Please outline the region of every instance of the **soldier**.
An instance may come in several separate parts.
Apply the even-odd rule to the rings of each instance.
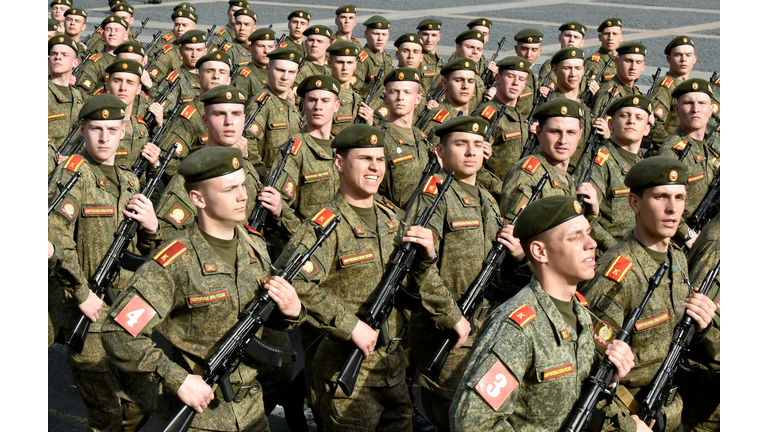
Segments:
[[[146,69],[147,58],[145,54],[145,50],[141,42],[130,40],[119,45],[115,48],[114,52],[116,60],[134,60],[141,64],[144,70],[140,80],[142,88],[152,89],[152,77]],[[143,118],[147,113],[152,100],[150,98],[142,89],[134,102],[134,113]]]
[[[428,135],[432,142],[433,131],[451,118],[457,116],[459,111],[464,115],[470,115],[469,104],[473,96],[476,77],[477,66],[476,62],[467,58],[457,58],[444,65],[441,71],[441,85],[445,92],[445,98],[437,107],[428,111],[424,118],[425,120],[421,126],[422,131]]]
[[[468,30],[461,33],[455,38],[456,48],[456,58],[467,58],[476,62],[480,69],[480,62],[482,58],[484,36],[479,30]],[[482,81],[479,70],[475,80],[475,87],[470,104],[470,110],[474,111],[480,104],[484,95],[491,99],[495,93],[496,89],[490,89],[487,93]],[[430,96],[434,96],[441,86],[442,74],[435,79],[432,87],[429,91]],[[494,74],[498,72],[498,68],[495,62],[491,62],[486,65]],[[440,101],[431,100],[426,105],[428,109],[435,108]]]
[[[163,107],[167,116],[179,100],[186,104],[199,95],[200,87],[197,77],[198,73],[196,66],[197,61],[206,54],[206,43],[207,37],[205,31],[199,30],[191,30],[186,32],[178,39],[178,43],[180,50],[181,66],[175,69],[168,74],[165,79],[158,84],[151,93],[151,98],[155,99],[167,93],[169,88],[175,81],[179,80],[179,82],[167,97]]]
[[[582,48],[585,42],[584,38],[586,34],[586,26],[574,21],[562,24],[558,29],[560,32],[558,39],[561,49],[568,47]],[[548,87],[549,88],[554,88],[552,84],[557,85],[558,80],[554,73],[550,77],[550,82],[543,81],[552,69],[551,64],[552,58],[548,58],[541,66],[539,70],[538,80],[540,88]],[[544,89],[542,93],[546,96],[548,90]]]
[[[582,179],[586,170],[592,165],[593,169],[590,181],[598,191],[600,198],[600,216],[597,224],[593,224],[591,235],[597,243],[597,255],[599,256],[626,236],[634,227],[634,216],[627,200],[629,189],[623,184],[629,170],[642,159],[639,153],[643,137],[649,133],[650,129],[649,115],[651,115],[650,100],[642,95],[630,95],[621,98],[612,103],[607,112],[609,128],[611,132],[610,139],[601,145],[593,164],[590,155],[581,159],[574,173],[575,178]]]
[[[467,23],[468,30],[475,30],[479,31],[483,35],[482,39],[483,49],[489,40],[490,30],[492,26],[492,21],[486,18],[477,18]],[[479,65],[479,72],[480,74],[484,73],[486,66],[487,68],[488,63],[484,55],[481,52],[480,58],[476,60],[473,57],[473,60],[477,61]],[[460,54],[456,56],[461,57]]]
[[[110,13],[115,16],[118,16],[128,23],[128,36],[127,40],[134,40],[132,37],[132,25],[134,21],[133,8],[130,4],[121,1],[115,4],[110,3]],[[96,37],[99,36],[103,36],[104,29],[101,27],[90,41],[87,47],[87,50],[93,52],[100,52],[105,50],[105,43],[102,37]]]
[[[64,12],[72,6],[72,0],[52,0],[50,4],[51,12],[50,17],[57,22],[59,29],[64,29],[65,25],[65,21]]]
[[[616,330],[622,327],[627,313],[639,305],[647,290],[650,276],[654,274],[661,262],[669,263],[669,270],[650,299],[636,325],[632,340],[633,351],[637,356],[635,367],[621,380],[617,393],[619,401],[620,416],[635,414],[653,379],[666,357],[672,338],[674,328],[686,314],[694,320],[696,329],[692,342],[692,348],[700,344],[719,344],[719,332],[711,332],[711,323],[716,307],[712,300],[702,294],[691,292],[687,283],[688,270],[685,255],[670,240],[676,231],[685,207],[687,167],[674,158],[659,156],[639,161],[626,176],[625,185],[630,188],[628,199],[636,220],[634,230],[599,258],[595,270],[596,277],[580,286],[579,290],[589,302],[591,311],[597,320],[595,334],[598,351],[615,337]],[[683,401],[679,393],[674,393],[659,411],[654,430],[675,432],[680,426]]]
[[[166,41],[166,45],[157,44],[149,54],[149,58],[153,58],[158,54],[159,56],[148,72],[152,75],[155,86],[159,85],[160,81],[171,72],[181,67],[183,63],[181,53],[179,42],[180,38],[188,31],[197,29],[197,23],[198,17],[196,13],[189,8],[179,8],[172,13],[174,39]],[[158,51],[163,51],[159,55]]]
[[[81,62],[78,58],[78,43],[65,35],[57,35],[48,40],[48,66],[49,70],[48,89],[48,135],[54,150],[58,150],[70,132],[78,117],[83,101],[80,92],[70,84],[73,69]],[[57,159],[56,163],[62,162]]]
[[[224,45],[222,49],[228,53],[232,59],[234,66],[246,66],[252,59],[249,44],[249,38],[256,28],[256,23],[258,18],[255,12],[247,8],[241,8],[234,13],[236,30],[235,37],[233,41]]]
[[[81,90],[82,95],[85,100],[89,98],[103,87],[105,76],[105,71],[108,65],[115,61],[114,49],[122,43],[128,40],[128,23],[121,18],[114,15],[110,15],[103,20],[101,24],[103,31],[102,38],[105,43],[105,47],[103,51],[93,54],[85,61],[85,65],[82,68],[76,84]]]
[[[598,117],[601,110],[605,107],[610,92],[614,85],[618,85],[618,90],[615,95],[614,99],[629,95],[642,95],[641,91],[635,84],[639,78],[645,67],[645,55],[648,53],[646,48],[641,42],[630,42],[620,46],[617,50],[617,57],[615,62],[617,69],[615,76],[609,81],[604,83],[595,95],[592,104],[592,113],[594,117]]]
[[[158,253],[140,269],[129,288],[119,297],[103,334],[102,341],[110,356],[126,374],[151,374],[162,383],[170,411],[185,403],[198,413],[190,424],[194,430],[269,430],[268,421],[262,405],[261,388],[256,378],[262,366],[245,355],[229,379],[237,399],[225,402],[218,387],[215,393],[204,380],[205,361],[214,354],[225,337],[238,322],[245,307],[264,289],[277,306],[267,324],[283,330],[294,326],[305,320],[306,312],[290,283],[271,274],[272,270],[264,241],[258,233],[242,225],[248,198],[245,186],[244,160],[240,149],[225,147],[205,148],[187,158],[179,167],[191,200],[199,211],[194,223],[160,248]],[[157,330],[174,349],[174,360],[168,358],[149,336]],[[173,412],[160,413],[167,419]]]
[[[418,69],[422,75],[422,88],[427,89],[431,89],[436,77],[440,73],[444,63],[442,58],[436,52],[436,48],[441,38],[441,31],[442,21],[435,18],[426,18],[417,25],[418,35],[422,38],[423,44],[423,54],[424,58]]]
[[[227,25],[219,29],[210,39],[210,47],[218,47],[224,42],[232,44],[235,39],[236,33],[236,27],[234,13],[243,8],[250,8],[250,3],[246,0],[228,0],[227,19]]]
[[[361,49],[361,45],[358,39],[351,35],[352,34],[356,25],[356,17],[357,7],[354,5],[344,5],[337,8],[335,12],[336,17],[335,22],[337,29],[331,42],[331,45],[340,40],[353,42],[359,50]]]
[[[398,61],[398,68],[412,68],[418,70],[423,58],[422,52],[423,42],[417,34],[411,33],[407,33],[400,36],[395,42],[397,49],[395,56]],[[387,107],[384,93],[385,89],[382,84],[377,91],[372,100],[371,108],[374,110],[374,115],[377,121],[386,116]],[[422,97],[414,113],[413,119],[415,123],[420,114],[425,108],[427,99],[429,98],[422,85],[419,89]]]
[[[502,229],[502,222],[495,199],[477,183],[477,173],[481,169],[484,155],[484,136],[489,125],[485,118],[462,116],[447,121],[436,129],[435,133],[440,139],[436,151],[442,162],[442,169],[434,176],[409,208],[406,217],[406,223],[413,223],[424,210],[433,204],[437,190],[430,186],[446,177],[450,171],[457,175],[427,226],[436,240],[435,245],[438,262],[428,269],[420,287],[422,307],[411,315],[408,335],[414,360],[419,371],[417,378],[421,388],[421,397],[425,413],[439,431],[449,431],[450,404],[464,371],[477,331],[470,336],[470,321],[462,315],[457,303],[479,272],[486,256],[496,241],[508,247],[514,242],[511,225]],[[427,363],[438,347],[447,328],[457,332],[458,337],[437,379],[426,375]],[[485,299],[478,309],[479,313],[472,326],[480,328],[491,306]]]
[[[345,41],[338,41],[328,48],[330,73],[340,84],[339,94],[340,104],[339,110],[334,119],[331,133],[335,136],[344,128],[354,123],[359,115],[367,124],[373,125],[374,112],[352,88],[352,81],[356,78],[354,74],[360,49],[354,43]]]
[[[513,35],[516,42],[514,49],[517,56],[522,57],[532,65],[534,64],[541,53],[541,44],[543,40],[543,33],[535,29],[524,29]],[[517,108],[524,116],[529,116],[533,107],[535,91],[542,86],[537,84],[535,74],[529,73],[527,79],[527,84],[526,88],[518,98]],[[546,92],[541,92],[544,96]]]
[[[79,155],[73,155],[55,170],[48,189],[49,201],[59,194],[58,181],[64,184],[78,171],[83,174],[63,201],[48,218],[48,241],[61,251],[61,267],[52,279],[54,298],[59,299],[55,322],[60,322],[63,329],[69,331],[82,314],[92,322],[82,352],[78,353],[70,347],[66,349],[66,358],[75,384],[88,411],[88,427],[93,430],[139,430],[148,420],[154,410],[157,390],[148,373],[135,375],[123,374],[107,357],[100,340],[101,327],[108,320],[109,308],[89,287],[89,281],[114,240],[114,232],[125,217],[131,217],[141,224],[136,235],[127,250],[133,253],[149,253],[156,245],[157,222],[151,200],[138,193],[139,181],[133,173],[114,165],[114,157],[124,130],[123,116],[126,105],[113,95],[97,95],[85,102],[78,116],[83,119],[80,130],[85,140],[84,151]],[[113,289],[119,293],[127,284],[132,272],[122,268],[113,282]]]
[[[677,99],[674,108],[680,123],[677,129],[665,142],[659,151],[659,155],[671,156],[680,159],[686,146],[692,146],[682,161],[688,168],[688,194],[682,219],[679,224],[677,238],[683,240],[688,248],[692,247],[698,235],[685,222],[696,210],[706,194],[712,181],[719,176],[720,157],[719,136],[706,137],[707,123],[713,112],[712,98],[713,94],[712,87],[707,79],[693,78],[679,84],[671,96]]]
[[[152,50],[152,51],[148,53],[149,57],[153,58],[157,53],[166,48],[165,45],[171,46],[177,40],[176,33],[176,23],[174,20],[174,30],[165,34],[161,38],[163,42],[158,42]],[[187,2],[182,2],[177,5],[173,8],[173,12],[177,12],[179,10],[187,10],[193,12],[195,11],[195,7],[191,3]],[[187,22],[183,21],[179,21],[180,27],[187,27]],[[164,76],[162,75],[158,74],[158,76]],[[186,28],[183,30],[186,31]]]
[[[586,75],[589,79],[594,79],[603,69],[606,63],[609,59],[618,55],[617,51],[624,38],[622,31],[622,18],[609,18],[601,23],[598,27],[598,38],[602,47],[585,61]],[[599,84],[602,85],[613,78],[617,72],[617,65],[615,62],[606,68]]]
[[[304,32],[308,26],[311,16],[308,12],[301,10],[292,11],[288,16],[288,36],[277,48],[285,48],[287,47],[299,52],[302,58],[306,55],[303,44],[304,36]]]
[[[275,49],[275,32],[268,28],[261,28],[253,31],[248,38],[250,45],[251,61],[236,74],[231,84],[243,91],[248,99],[258,95],[261,90],[267,83],[267,79],[266,66],[269,61],[268,54]]]
[[[80,40],[82,36],[82,32],[86,30],[86,22],[88,15],[87,11],[77,8],[69,8],[64,13],[64,28],[63,26],[64,34],[66,35],[78,43],[81,51],[83,54],[87,50],[87,46],[83,44]]]
[[[574,197],[555,196],[538,199],[523,211],[514,228],[526,256],[535,269],[535,275],[523,290],[497,308],[488,319],[475,341],[475,346],[451,407],[451,429],[457,432],[475,430],[512,429],[519,431],[561,430],[580,395],[582,386],[596,369],[599,360],[595,354],[595,344],[591,332],[591,319],[582,296],[576,291],[578,282],[591,279],[595,274],[595,243],[589,235],[590,224],[584,216],[582,207]],[[606,347],[606,354],[617,370],[611,380],[611,391],[635,364],[634,355],[626,343],[618,341]],[[627,416],[613,422],[613,426],[623,430],[651,431],[635,415],[632,419]]]
[[[383,48],[389,39],[391,22],[385,18],[379,15],[374,15],[363,23],[366,27],[365,33],[366,43],[362,51],[359,56],[360,59],[356,68],[355,74],[362,83],[353,83],[355,89],[362,97],[366,96],[373,86],[373,80],[381,68],[384,68],[384,77],[393,70],[391,55]]]
[[[361,319],[370,308],[388,262],[395,252],[398,240],[417,243],[419,247],[413,268],[415,278],[436,259],[431,232],[424,227],[412,226],[403,233],[398,227],[402,212],[376,193],[386,168],[384,149],[384,131],[368,125],[352,125],[340,132],[331,145],[335,149],[334,166],[339,175],[339,191],[314,217],[306,219],[276,262],[285,263],[297,252],[305,249],[315,241],[314,225],[325,226],[338,214],[340,224],[313,257],[310,265],[305,266],[294,281],[297,292],[308,312],[312,324],[326,333],[319,343],[314,360],[314,387],[318,397],[318,408],[323,428],[326,432],[354,430],[411,430],[412,407],[405,381],[405,357],[402,347],[396,343],[377,347],[377,333]],[[336,375],[353,349],[360,349],[365,356],[351,396],[345,397],[335,382]],[[403,331],[404,317],[400,309],[394,309],[383,329],[394,341]]]
[[[293,86],[298,86],[305,78],[311,75],[330,75],[330,71],[327,66],[326,52],[331,43],[332,36],[330,28],[323,25],[314,25],[308,27],[303,33],[306,37],[304,44],[305,59],[301,69],[297,72],[297,76]]]

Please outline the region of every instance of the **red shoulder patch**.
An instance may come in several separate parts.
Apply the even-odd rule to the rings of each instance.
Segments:
[[[177,240],[175,240],[158,252],[153,258],[156,261],[165,268],[166,268],[177,258],[183,253],[187,250],[187,247]]]
[[[251,71],[249,68],[245,67],[240,73],[240,75],[244,77],[248,77],[250,75]]]
[[[264,238],[262,234],[257,230],[246,223],[243,223],[244,228],[249,232],[253,234],[255,234],[263,238]]]
[[[135,116],[138,122],[142,124],[146,125],[145,121],[139,116],[137,115]]]
[[[441,123],[451,114],[446,110],[442,109],[437,112],[433,118],[433,120],[437,121],[437,122]]]
[[[311,220],[324,228],[331,222],[336,215],[332,212],[326,208],[322,208]]]
[[[487,371],[474,388],[483,399],[497,412],[507,399],[518,386],[518,382],[504,364],[498,359],[495,364]]]
[[[363,51],[359,56],[359,60],[360,62],[364,62],[369,56],[367,52]]]
[[[292,155],[296,155],[300,149],[303,144],[303,143],[300,139],[296,138],[294,138],[294,142],[290,150],[290,154]]]
[[[167,53],[169,51],[173,49],[172,45],[167,44],[162,48],[163,53]]]
[[[115,317],[115,321],[133,336],[136,337],[143,329],[146,325],[155,315],[156,311],[137,295],[134,296],[123,308],[119,314]]]
[[[596,62],[600,61],[600,55],[596,53],[591,56],[591,61]]]
[[[279,48],[283,48],[287,46],[288,45],[287,42],[283,42],[277,47]]]
[[[673,83],[674,82],[672,78],[668,77],[667,76],[661,84],[664,87],[669,88]]]
[[[88,59],[93,62],[99,61],[98,60],[102,57],[99,54],[94,54]]]
[[[541,166],[541,162],[532,156],[529,156],[528,158],[523,165],[523,169],[531,173],[531,174],[535,173],[537,169]]]
[[[195,108],[191,105],[187,105],[182,111],[180,114],[183,118],[190,119],[191,116],[196,112],[196,108]]]
[[[536,313],[526,304],[519,307],[509,315],[509,319],[510,319],[516,323],[522,328],[523,327],[536,317]]]
[[[163,36],[163,39],[166,41],[170,40],[174,36],[172,32],[170,32]]]
[[[172,71],[166,78],[166,80],[172,83],[181,75],[178,72],[174,71]]]
[[[626,275],[633,265],[633,263],[623,256],[619,255],[612,263],[604,275],[605,276],[620,283]]]
[[[609,153],[603,149],[599,149],[595,161],[598,165],[603,166],[610,157],[610,153]]]
[[[428,193],[433,195],[437,195],[438,193],[437,183],[443,181],[438,177],[433,175],[429,179],[425,186],[424,185],[423,193]]]
[[[489,106],[488,106],[481,112],[481,116],[489,120],[495,115],[496,111],[493,107]]]
[[[581,293],[577,292],[575,292],[575,295],[580,304],[585,307],[588,307],[588,303],[586,299]]]
[[[77,155],[71,155],[65,164],[65,169],[71,170],[72,171],[77,172],[82,164],[84,163],[84,159],[81,157]]]
[[[223,35],[226,31],[226,30],[227,29],[223,28],[216,32],[216,35],[220,35],[219,36]]]

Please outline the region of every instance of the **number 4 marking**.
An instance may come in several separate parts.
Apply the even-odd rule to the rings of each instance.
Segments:
[[[138,295],[135,295],[123,308],[115,318],[116,322],[119,324],[134,337],[138,335],[152,318],[156,315],[156,311]]]
[[[137,323],[139,318],[145,311],[144,307],[140,309],[126,313],[126,317],[130,318],[129,319],[126,323],[128,326],[133,327],[135,323]]]

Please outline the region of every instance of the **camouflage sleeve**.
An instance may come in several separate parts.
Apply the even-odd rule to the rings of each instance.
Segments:
[[[182,230],[194,221],[195,209],[190,208],[188,204],[180,197],[175,192],[177,183],[184,180],[179,176],[174,176],[159,201],[156,208],[156,215],[158,220],[159,226],[157,235],[161,242],[168,241],[173,235]]]
[[[489,170],[483,165],[477,173],[477,181],[480,185],[491,193],[495,199],[500,200],[503,185],[503,181],[497,177],[494,173]]]
[[[598,198],[600,205],[600,211],[601,215],[611,211],[608,207],[610,204],[610,199],[604,199],[608,187],[605,175],[605,170],[596,163],[593,169],[590,182],[598,192]],[[604,219],[601,217],[590,220],[591,230],[590,236],[597,242],[599,250],[605,251],[617,243],[614,237],[599,223]],[[589,167],[590,160],[584,157],[581,162],[574,171],[573,176],[577,179],[582,179],[585,172]]]
[[[530,201],[532,188],[536,183],[531,175],[516,165],[509,170],[503,184],[499,208],[502,216],[510,222],[520,210]]]
[[[303,216],[297,213],[295,208],[297,183],[300,173],[299,167],[303,153],[299,151],[297,155],[288,155],[284,171],[278,178],[277,182],[274,187],[280,192],[282,201],[282,213],[279,225],[284,229],[286,238],[290,238],[293,234],[297,232],[303,220]],[[279,153],[272,166],[277,168],[282,160],[281,154]]]
[[[591,112],[592,118],[598,118],[602,109],[606,105],[609,95],[610,89],[612,88],[612,84],[609,86],[604,86],[599,89],[592,100]]]
[[[251,124],[246,126],[247,128],[246,137],[248,141],[248,150],[249,154],[248,158],[261,174],[257,166],[257,163],[268,169],[263,161],[266,145],[265,141],[266,137],[266,132],[264,128],[269,120],[269,111],[268,107],[269,101],[259,113]],[[255,104],[248,108],[246,114],[246,119],[248,119],[256,108]]]
[[[80,92],[84,102],[88,100],[98,89],[97,85],[100,81],[100,77],[97,76],[95,62],[89,60],[85,60],[86,62],[81,71],[76,83],[76,86]]]

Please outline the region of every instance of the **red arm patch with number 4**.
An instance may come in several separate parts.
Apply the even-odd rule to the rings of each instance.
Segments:
[[[482,398],[497,412],[509,396],[517,387],[519,383],[501,361],[497,360],[495,364],[491,367],[476,385],[475,389]]]
[[[150,320],[155,316],[156,312],[142,299],[137,295],[134,296],[115,318],[115,321],[133,336],[136,337],[143,329]]]

